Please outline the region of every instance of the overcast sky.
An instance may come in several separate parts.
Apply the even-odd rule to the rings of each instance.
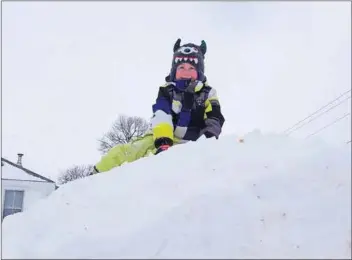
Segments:
[[[211,85],[217,89],[225,118],[224,134],[243,134],[257,128],[265,132],[281,132],[345,91],[351,89],[351,8],[349,2],[144,2],[4,2],[2,13],[2,156],[16,162],[18,152],[24,153],[23,164],[30,169],[55,180],[60,171],[75,164],[95,164],[100,158],[97,139],[107,131],[119,114],[135,115],[150,119],[158,89],[170,69],[173,44],[180,36],[183,43],[190,42],[199,43],[204,39],[208,46],[205,63],[205,72]],[[292,134],[298,137],[304,137],[350,111],[351,107],[349,101]],[[351,139],[351,116],[316,135],[329,142],[340,144]]]

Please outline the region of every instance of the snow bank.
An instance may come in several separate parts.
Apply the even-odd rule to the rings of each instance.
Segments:
[[[239,143],[236,136],[227,136],[217,140],[207,140],[176,146],[164,153],[128,164],[106,173],[66,184],[27,211],[4,218],[3,225],[3,258],[10,258],[144,258],[351,258],[351,151],[348,145],[332,148],[318,142],[297,140],[276,135],[262,135],[258,132],[245,136],[245,143]]]

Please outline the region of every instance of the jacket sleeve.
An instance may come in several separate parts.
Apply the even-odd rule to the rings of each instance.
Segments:
[[[219,100],[217,94],[216,90],[213,88],[210,89],[207,100],[205,102],[205,110],[206,118],[210,118],[215,119],[219,122],[219,127],[220,125],[221,129],[225,121],[225,119],[221,111],[221,108]]]
[[[154,141],[157,141],[159,139],[168,139],[172,144],[174,137],[173,130],[174,130],[172,118],[171,111],[172,104],[168,86],[167,85],[159,88],[158,95],[156,102],[152,107],[153,111],[153,116],[151,120]]]

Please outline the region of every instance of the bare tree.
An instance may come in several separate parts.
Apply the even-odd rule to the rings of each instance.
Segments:
[[[98,140],[100,142],[98,150],[104,154],[105,153],[118,144],[124,144],[128,143],[134,139],[143,136],[149,128],[149,123],[145,119],[136,116],[132,116],[120,115],[114,122],[111,128],[108,132],[104,134],[102,138]]]
[[[93,169],[93,165],[75,165],[62,172],[58,178],[58,183],[61,184],[61,185],[74,180],[88,176],[90,172],[92,172]]]

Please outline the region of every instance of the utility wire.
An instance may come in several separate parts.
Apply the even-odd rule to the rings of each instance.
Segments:
[[[295,131],[296,131],[309,123],[315,120],[326,113],[338,106],[340,105],[347,100],[351,98],[351,96],[350,96],[346,98],[342,100],[342,101],[331,107],[327,110],[324,111],[324,112],[313,118],[308,121],[300,126],[296,128],[291,131],[290,131],[286,134],[290,134]]]
[[[325,105],[320,108],[316,111],[309,115],[305,118],[301,120],[292,126],[282,132],[284,133],[288,132],[290,130],[301,123],[302,122],[314,115],[331,104],[335,101],[339,99],[343,96],[349,92],[351,92],[351,90],[347,90],[349,91],[344,92],[339,96]]]
[[[348,113],[343,116],[335,120],[329,124],[319,129],[315,132],[307,136],[306,136],[305,140],[306,139],[314,135],[327,128],[331,126],[344,118],[351,114],[352,113]]]

